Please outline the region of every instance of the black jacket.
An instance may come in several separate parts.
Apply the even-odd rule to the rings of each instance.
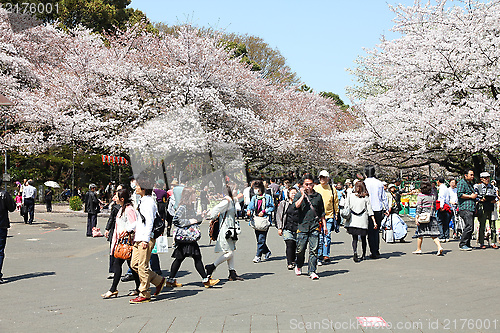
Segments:
[[[111,241],[113,236],[114,231],[116,222],[116,218],[119,211],[121,207],[119,204],[115,203],[111,206],[111,210],[105,230],[109,231],[108,241]]]
[[[89,191],[86,196],[86,204],[85,211],[90,214],[97,214],[100,212],[100,208],[99,201],[95,192],[91,191]]]
[[[8,215],[9,212],[13,212],[16,208],[16,204],[14,200],[10,194],[8,192],[4,191],[0,191],[0,228],[5,229],[10,228],[10,223]]]

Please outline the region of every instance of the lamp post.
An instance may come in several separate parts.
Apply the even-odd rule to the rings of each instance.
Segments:
[[[14,104],[4,96],[0,94],[0,106],[11,106]],[[5,163],[4,174],[7,174],[7,149],[5,149],[5,153],[4,158]],[[5,116],[4,123],[4,127],[6,133],[7,127],[7,119]],[[7,190],[7,185],[5,182],[5,190]]]

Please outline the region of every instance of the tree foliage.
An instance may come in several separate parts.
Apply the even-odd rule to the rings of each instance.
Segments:
[[[348,135],[355,155],[364,156],[381,164],[408,167],[437,163],[452,171],[461,171],[473,164],[479,169],[484,165],[483,157],[487,157],[498,166],[500,134],[497,130],[500,125],[500,105],[498,93],[500,88],[500,1],[492,0],[484,2],[474,0],[460,1],[461,5],[447,6],[446,0],[438,0],[435,5],[428,3],[422,6],[418,1],[413,7],[397,6],[391,8],[396,15],[394,31],[403,36],[391,41],[383,39],[376,49],[368,51],[367,55],[358,59],[358,67],[353,70],[360,84],[350,89],[351,96],[361,101],[356,107],[359,123],[364,125]]]

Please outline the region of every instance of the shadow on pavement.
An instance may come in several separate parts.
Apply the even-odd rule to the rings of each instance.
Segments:
[[[264,261],[278,261],[285,260],[286,258],[286,256],[273,256],[268,259]]]
[[[383,253],[380,255],[380,259],[388,259],[392,257],[400,257],[404,255],[406,255],[406,253],[398,251],[396,251],[392,252]]]
[[[267,272],[265,273],[245,273],[240,275],[243,279],[248,280],[257,279],[262,277],[266,275],[271,275],[276,274],[271,272]]]
[[[185,289],[183,290],[181,286],[180,288],[167,289],[163,291],[155,298],[156,301],[173,300],[185,297],[193,296],[197,294],[205,289],[200,287],[200,290],[195,290]]]
[[[35,273],[31,273],[14,276],[9,277],[5,278],[5,281],[8,282],[14,282],[20,280],[29,279],[43,276],[47,276],[56,275],[56,273],[54,272],[37,272]]]
[[[348,270],[334,270],[330,271],[325,271],[317,273],[319,277],[325,277],[332,276],[340,274],[348,273],[350,271]]]

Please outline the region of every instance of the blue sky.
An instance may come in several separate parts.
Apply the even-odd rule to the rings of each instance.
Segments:
[[[254,35],[262,38],[271,46],[279,49],[291,68],[300,76],[301,80],[316,91],[331,91],[340,95],[346,104],[351,104],[345,93],[345,87],[355,84],[345,69],[354,67],[353,61],[360,55],[364,54],[363,48],[374,48],[383,33],[389,40],[398,36],[388,31],[392,28],[394,15],[389,9],[388,4],[403,4],[409,6],[414,5],[414,0],[300,0],[254,0],[249,2],[220,0],[133,0],[130,7],[140,9],[154,22],[163,22],[170,25],[189,22],[199,26],[208,26],[231,32]]]

